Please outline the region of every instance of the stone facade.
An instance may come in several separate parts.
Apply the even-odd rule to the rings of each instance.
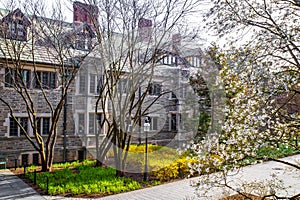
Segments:
[[[11,118],[9,105],[18,120],[26,130],[34,141],[33,129],[27,111],[27,105],[21,95],[27,95],[24,91],[26,87],[34,106],[36,115],[39,119],[38,124],[40,133],[44,141],[46,141],[48,128],[52,122],[50,106],[48,105],[47,100],[54,108],[61,98],[62,92],[62,70],[60,70],[61,64],[56,57],[46,41],[37,40],[38,42],[33,46],[27,40],[27,29],[30,23],[23,24],[24,20],[27,22],[30,16],[25,17],[18,8],[15,11],[9,12],[0,21],[7,26],[17,26],[18,35],[25,34],[22,38],[11,36],[5,39],[6,34],[17,30],[9,27],[1,30],[0,39],[1,44],[0,63],[0,92],[2,101],[0,101],[0,155],[7,155],[7,167],[11,167],[20,166],[24,164],[40,164],[40,156],[26,137],[22,133],[20,126]],[[68,91],[66,110],[66,126],[64,126],[64,111],[61,111],[57,126],[57,139],[55,147],[54,162],[71,161],[81,159],[85,156],[85,148],[84,150],[81,138],[75,134],[75,127],[74,114],[72,109],[73,101],[73,95],[75,92],[75,86],[73,81]],[[84,31],[75,27],[70,29],[71,25],[65,22],[65,31],[76,35],[76,31]],[[18,76],[16,69],[20,73],[24,82],[23,86],[18,85],[17,89],[13,89],[14,83],[22,82]],[[37,76],[38,76],[43,86],[37,84]],[[64,137],[64,127],[66,127],[66,137]],[[16,44],[20,44],[23,48],[18,48]],[[44,96],[40,87],[44,89]],[[83,52],[81,47],[79,53]],[[66,151],[66,158],[63,156]],[[19,21],[14,20],[17,17]],[[69,37],[69,34],[64,35]],[[19,59],[14,59],[19,56]]]
[[[9,129],[10,131],[10,115],[8,107],[4,103],[0,103],[0,108],[1,112],[0,119],[0,155],[7,155],[8,161],[7,166],[9,167],[19,166],[26,161],[29,165],[33,163],[33,154],[38,153],[24,136],[19,135],[17,136],[10,136]],[[74,85],[70,90],[70,94],[68,97],[67,114],[66,135],[67,161],[78,160],[78,151],[82,151],[82,140],[77,136],[75,136],[75,124],[73,116],[73,112],[70,105],[73,103],[72,94],[74,91]],[[9,87],[5,87],[3,82],[1,85],[0,90],[1,96],[12,108],[17,117],[24,117],[28,116],[25,103],[17,92],[13,89]],[[37,110],[37,116],[46,117],[50,117],[50,111],[42,95],[41,90],[37,89],[30,89],[30,93]],[[56,141],[54,162],[59,162],[63,161],[63,113],[62,111],[57,127],[58,137]],[[46,94],[48,97],[49,101],[55,105],[60,97],[61,93],[60,88],[50,90],[46,90]],[[4,73],[1,73],[0,77],[1,83],[5,79]],[[29,155],[26,159],[24,155]],[[46,136],[42,137],[45,141]],[[28,127],[29,133],[31,127]],[[4,71],[3,67],[0,71]]]
[[[180,34],[175,34],[167,50],[163,50],[161,61],[156,64],[153,77],[153,82],[150,90],[145,102],[148,102],[156,98],[157,93],[164,91],[169,91],[158,100],[149,110],[149,114],[146,115],[152,119],[149,135],[149,142],[161,145],[166,145],[178,147],[186,140],[190,139],[189,134],[194,131],[189,130],[184,127],[185,121],[189,120],[190,114],[193,110],[191,106],[186,101],[186,96],[189,91],[189,75],[198,68],[201,63],[201,55],[199,55],[197,49],[195,54],[190,50],[183,54],[179,54],[178,49],[183,50]],[[102,59],[98,57],[96,52],[93,56],[86,57],[80,68],[80,70],[68,92],[66,110],[66,137],[64,142],[64,113],[62,110],[57,127],[58,136],[55,147],[54,162],[60,162],[64,161],[64,153],[66,149],[66,161],[79,160],[86,158],[92,158],[95,154],[95,131],[99,131],[99,126],[98,122],[105,109],[109,110],[111,105],[108,101],[104,108],[99,108],[95,113],[95,104],[97,99],[99,79],[104,76],[100,72],[99,67],[104,67],[98,62]],[[11,136],[9,132],[10,128],[10,116],[8,107],[0,100],[0,153],[8,156],[8,167],[21,166],[25,161],[29,164],[37,164],[39,160],[37,153],[27,139],[20,134],[16,136]],[[74,49],[89,52],[91,45],[84,42],[92,42],[94,36],[91,32],[96,29],[93,16],[88,15],[90,11],[95,9],[96,16],[99,12],[95,7],[91,7],[75,1],[74,6],[74,20],[73,24],[66,24],[66,42],[72,44]],[[17,117],[26,117],[26,106],[16,91],[6,85],[6,67],[5,60],[0,58],[0,87],[1,97],[11,105]],[[39,60],[36,69],[45,70],[56,73],[56,86],[45,90],[45,94],[49,97],[49,101],[55,105],[61,95],[61,90],[59,78],[61,78],[57,70],[58,65],[53,65],[53,59]],[[50,111],[40,89],[34,87],[31,83],[28,87],[34,103],[37,109],[37,115],[41,117],[50,117]],[[152,28],[152,24],[151,20],[141,19],[138,26],[141,39],[139,42],[151,42]],[[146,116],[141,117],[141,129],[135,131],[133,139],[133,143],[143,143],[144,137],[141,130]],[[33,78],[34,71],[32,65],[27,64],[33,61],[26,57],[22,57],[22,64],[29,72]],[[105,136],[106,130],[105,125],[101,130],[100,141]],[[47,45],[47,41],[40,41],[35,45]],[[40,59],[46,57],[42,51],[38,51]],[[145,84],[138,85],[142,91],[145,91]],[[135,98],[139,97],[138,90],[135,90]],[[90,38],[76,38],[83,35]],[[128,74],[125,70],[123,74]],[[147,103],[142,106],[145,108]],[[199,108],[194,107],[195,111]],[[189,64],[189,59],[192,64]]]

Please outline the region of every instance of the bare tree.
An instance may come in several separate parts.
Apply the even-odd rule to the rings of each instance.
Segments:
[[[172,37],[178,30],[182,30],[180,40],[187,39],[187,34],[185,33],[184,18],[192,13],[199,3],[198,1],[189,0],[177,1],[131,1],[115,0],[113,1],[87,1],[84,3],[95,6],[99,13],[93,21],[97,37],[97,46],[94,51],[95,57],[99,58],[98,66],[99,88],[99,95],[96,104],[95,113],[103,112],[103,118],[100,123],[105,130],[105,136],[103,141],[99,141],[101,129],[96,132],[96,152],[98,161],[104,162],[107,153],[112,147],[114,154],[115,166],[117,170],[117,176],[124,176],[127,153],[133,137],[139,138],[144,118],[153,112],[158,112],[162,109],[158,102],[161,97],[176,91],[171,82],[174,70],[160,69],[160,62],[165,58],[174,57],[173,64],[178,61],[177,67],[185,64],[180,45],[176,45]],[[154,84],[156,78],[158,78],[160,85]],[[147,97],[149,93],[153,94],[150,99]]]
[[[9,109],[10,117],[18,126],[21,132],[40,155],[42,167],[42,171],[46,171],[51,170],[54,156],[54,149],[58,134],[58,126],[60,122],[61,112],[70,88],[73,87],[72,83],[80,66],[81,60],[86,56],[88,52],[83,53],[75,50],[67,42],[66,34],[68,30],[65,22],[59,1],[53,7],[52,19],[40,16],[46,13],[46,7],[40,2],[30,2],[23,4],[15,5],[11,2],[13,6],[20,7],[20,9],[11,10],[10,14],[2,19],[1,42],[0,47],[2,64],[5,68],[5,79],[2,83],[9,88],[9,95],[6,93],[1,93],[0,100]],[[49,122],[45,128],[41,129],[41,116],[38,114],[42,112],[49,113]],[[17,112],[26,113],[26,120],[19,120]],[[11,100],[12,97],[18,99],[17,103]]]

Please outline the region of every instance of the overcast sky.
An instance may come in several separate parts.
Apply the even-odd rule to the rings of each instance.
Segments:
[[[193,28],[198,29],[198,28],[202,29],[203,23],[202,19],[202,15],[210,8],[210,0],[203,0],[203,4],[199,7],[198,12],[193,14],[193,16],[187,19],[189,22],[190,27]],[[62,4],[63,14],[65,15],[67,23],[68,22],[72,22],[73,20],[73,11],[72,2],[71,4],[69,0],[61,0]],[[208,34],[211,33],[206,30],[201,30],[200,37],[205,40],[209,40],[207,42],[203,41],[204,43],[208,44],[212,41],[216,41],[216,37]],[[16,3],[20,2],[17,0],[0,0],[0,7],[2,8],[6,8],[6,5],[13,5],[10,3],[6,3],[9,2],[13,1]],[[52,9],[52,5],[55,0],[45,0],[47,8],[49,8],[47,10],[51,11]],[[44,16],[46,16],[47,18],[47,16],[46,12]],[[30,1],[35,1],[33,0],[27,0]],[[44,1],[42,0],[36,0],[39,1]]]

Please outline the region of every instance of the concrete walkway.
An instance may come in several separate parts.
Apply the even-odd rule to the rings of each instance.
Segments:
[[[33,189],[25,183],[19,178],[10,171],[8,170],[0,170],[0,199],[3,200],[15,200],[19,199],[30,200],[37,200],[46,199],[40,195]]]
[[[234,192],[226,188],[222,188],[216,187],[208,189],[205,191],[199,191],[197,197],[195,188],[191,186],[191,183],[199,182],[199,178],[198,177],[171,183],[126,193],[114,195],[102,198],[102,200],[150,200],[189,200],[199,199],[202,200],[216,200],[224,196],[224,194],[234,194]],[[292,196],[300,193],[300,170],[292,168],[280,163],[272,161],[245,167],[241,169],[238,173],[232,172],[233,176],[226,177],[231,186],[238,188],[242,183],[249,182],[256,182],[258,187],[259,182],[273,181],[274,173],[279,183],[281,183],[284,189],[276,190],[278,195],[285,196]],[[300,164],[300,155],[293,156],[282,159],[283,160]],[[211,176],[214,177],[215,173]],[[263,186],[258,188],[262,189]]]
[[[195,196],[195,189],[191,185],[192,182],[198,181],[198,177],[194,178],[179,181],[134,191],[120,194],[113,195],[97,199],[106,200],[179,200],[208,199],[215,200],[227,194],[231,194],[233,192],[223,188],[212,188],[205,193],[201,190],[198,194],[201,196]],[[259,182],[273,181],[275,175],[285,189],[280,190],[276,190],[279,195],[291,196],[300,193],[300,171],[277,162],[265,162],[265,163],[244,167],[238,174],[227,177],[232,186],[236,187],[246,181],[254,181]],[[40,196],[24,182],[7,170],[6,171],[0,170],[0,199],[29,199],[34,199],[64,200],[62,199],[71,200],[79,200],[79,198],[71,198],[47,196]],[[291,162],[296,162],[300,164],[300,155],[296,155],[282,159]]]

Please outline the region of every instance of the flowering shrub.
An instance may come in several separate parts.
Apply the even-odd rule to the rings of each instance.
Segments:
[[[169,165],[163,168],[156,170],[154,170],[153,174],[154,176],[162,181],[168,181],[172,179],[187,177],[191,175],[197,175],[196,171],[190,169],[191,166],[196,165],[201,168],[202,173],[209,173],[213,171],[211,170],[215,170],[214,166],[217,165],[221,166],[222,164],[222,159],[217,155],[211,155],[207,154],[205,155],[204,155],[200,158],[183,158],[183,157],[178,159]]]

